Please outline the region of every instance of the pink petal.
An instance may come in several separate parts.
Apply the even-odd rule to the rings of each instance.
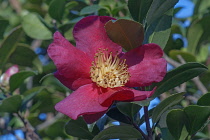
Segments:
[[[156,87],[151,91],[141,91],[133,89],[130,88],[130,92],[131,90],[134,94],[134,98],[130,101],[141,101],[146,99],[152,96],[154,93],[156,89]]]
[[[151,85],[154,82],[160,82],[164,77],[166,73],[166,66],[167,64],[165,59],[161,58],[163,56],[163,52],[161,48],[158,45],[154,44],[145,44],[126,53],[120,58],[125,59],[126,59],[126,64],[127,62],[129,68],[128,70],[131,76],[126,86],[132,87],[147,86]]]
[[[102,117],[106,112],[105,110],[104,112],[103,112],[92,114],[83,115],[83,117],[87,124],[88,123],[89,124],[94,122]]]
[[[94,57],[94,56],[96,52],[99,48],[104,49],[108,48],[109,51],[113,52],[113,55],[120,53],[122,50],[122,48],[118,45],[117,44],[112,42],[107,35],[104,27],[106,22],[107,22],[110,20],[114,20],[114,18],[106,16],[89,16],[85,18],[84,18],[77,23],[74,28],[73,33],[74,37],[76,41],[76,47],[85,52],[90,56],[93,61]]]
[[[79,78],[75,80],[76,79],[71,78],[67,78],[63,75],[60,75],[58,71],[54,73],[54,76],[64,85],[70,89],[75,90],[77,89],[81,86],[92,83],[92,81],[89,77],[87,78]]]
[[[90,78],[89,70],[90,72],[91,61],[89,57],[83,52],[78,49],[72,45],[58,32],[57,31],[54,35],[54,42],[51,44],[50,45],[47,51],[49,56],[54,62],[57,68],[59,74],[56,74],[59,79],[61,82],[65,81],[64,86],[65,84],[65,83],[69,82],[68,86],[69,85],[71,85],[76,80],[80,78],[89,79],[87,78]],[[74,90],[75,90],[75,88],[71,88]]]
[[[115,101],[122,101],[129,100],[133,99],[134,95],[134,93],[133,92],[129,90],[129,88],[122,87],[118,87],[116,88],[100,88],[100,92],[101,92],[99,96],[99,102],[102,106],[106,106],[108,107]]]
[[[98,87],[94,84],[90,84],[82,86],[63,100],[60,102],[56,104],[55,109],[60,112],[66,115],[75,120],[79,117],[79,116],[84,115],[96,114],[104,112],[108,109],[108,107],[104,107],[99,104],[98,99],[99,94],[98,91]]]

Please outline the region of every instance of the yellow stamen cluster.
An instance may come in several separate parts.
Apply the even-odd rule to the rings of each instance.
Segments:
[[[95,61],[92,62],[92,65],[90,69],[90,74],[92,81],[96,83],[98,86],[106,88],[109,87],[111,88],[123,86],[126,84],[130,77],[127,64],[125,63],[126,59],[122,60],[116,56],[114,56],[113,57],[112,52],[108,53],[108,49],[99,49],[97,53],[95,55]]]

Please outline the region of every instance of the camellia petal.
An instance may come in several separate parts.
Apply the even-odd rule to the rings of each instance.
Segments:
[[[56,75],[60,81],[70,82],[69,83],[68,85],[72,85],[70,84],[75,82],[74,81],[80,78],[82,78],[86,79],[90,78],[89,69],[90,71],[91,62],[90,58],[83,52],[72,45],[58,32],[57,31],[54,35],[54,42],[51,44],[50,45],[47,51],[48,51],[48,54],[53,61],[57,68],[58,72]],[[74,90],[77,88],[72,88],[70,89]],[[70,87],[72,86],[67,86]]]
[[[117,87],[115,88],[99,88],[100,95],[99,96],[99,103],[103,106],[107,106],[107,107],[111,105],[114,101],[122,101],[129,100],[133,99],[134,95],[134,93],[129,90],[128,89],[130,88],[121,87]]]
[[[120,53],[122,50],[122,48],[118,45],[110,40],[106,32],[104,27],[106,22],[110,20],[115,20],[114,18],[106,16],[89,16],[85,18],[84,18],[77,23],[74,28],[73,33],[74,37],[76,41],[76,47],[85,52],[90,56],[93,61],[94,57],[94,56],[97,51],[99,48],[104,49],[108,49],[108,51],[113,53],[113,55]]]
[[[54,73],[54,76],[64,85],[70,89],[75,90],[77,89],[81,86],[92,83],[92,81],[89,77],[87,78],[83,77],[85,78],[80,78],[76,79],[76,80],[72,78],[68,78],[67,76],[67,79],[64,75],[60,75],[58,71]]]
[[[120,58],[125,59],[126,59],[126,63],[128,66],[129,67],[128,70],[131,76],[126,86],[132,87],[147,86],[151,85],[154,82],[160,82],[164,77],[166,73],[166,68],[167,64],[166,60],[162,58],[163,54],[163,52],[161,48],[158,45],[154,44],[145,44],[126,53]]]
[[[94,122],[103,116],[106,112],[105,110],[104,112],[102,112],[91,114],[84,114],[83,117],[85,121],[89,124]]]
[[[108,108],[109,107],[104,107],[99,104],[98,99],[98,89],[96,85],[94,84],[89,84],[82,86],[75,91],[63,100],[56,104],[55,109],[60,112],[68,116],[73,119],[77,119],[80,115],[97,114],[101,112],[105,112]]]

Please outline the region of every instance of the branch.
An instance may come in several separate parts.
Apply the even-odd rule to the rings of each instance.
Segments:
[[[55,122],[59,119],[64,116],[63,114],[59,113],[53,118],[48,120],[41,124],[36,127],[37,130],[41,130],[49,126]]]

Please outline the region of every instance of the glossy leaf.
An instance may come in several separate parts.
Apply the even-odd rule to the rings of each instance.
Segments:
[[[166,119],[167,125],[168,128],[173,137],[177,140],[179,140],[181,136],[182,132],[184,132],[186,119],[187,119],[185,114],[183,110],[179,109],[175,109],[171,111],[168,114]],[[186,133],[185,136],[187,136]]]
[[[193,53],[191,54],[195,54],[196,48],[198,45],[199,41],[202,36],[204,32],[204,29],[203,29],[201,24],[199,23],[195,23],[197,24],[192,24],[192,27],[191,25],[188,31],[187,37],[188,39],[188,43],[189,43],[187,48],[188,52]]]
[[[180,62],[178,61],[180,60],[176,57],[179,55],[182,56],[183,59],[187,62],[195,62],[196,61],[196,57],[190,53],[184,51],[178,50],[172,50],[169,52],[169,56],[176,61]]]
[[[0,70],[7,61],[11,55],[15,50],[17,45],[17,43],[21,37],[22,31],[23,30],[19,27],[18,27],[14,29],[3,42],[0,47]]]
[[[205,94],[202,96],[200,98],[197,102],[197,105],[204,106],[210,106],[210,93],[206,93],[208,94]]]
[[[29,67],[33,66],[33,59],[34,61],[37,56],[34,51],[30,48],[31,47],[24,44],[18,44],[15,50],[11,55],[9,59],[9,63],[10,62],[14,64],[16,64],[20,66],[29,66]]]
[[[32,71],[21,71],[23,72],[19,72],[11,76],[9,82],[10,87],[10,91],[12,92],[16,89],[23,83],[25,79],[31,76],[37,75],[36,74],[36,73]]]
[[[159,122],[158,121],[163,113],[170,107],[175,105],[181,101],[184,97],[183,98],[184,93],[180,93],[172,95],[165,99],[159,104],[157,105],[152,114],[152,119],[153,123]]]
[[[131,126],[112,126],[102,131],[92,139],[95,140],[104,140],[111,139],[115,139],[119,138],[117,139],[126,138],[126,139],[133,138],[140,138],[142,137],[139,131],[134,128]]]
[[[21,104],[22,100],[20,95],[15,95],[10,97],[9,97],[3,100],[1,104],[0,105],[0,112],[16,113],[19,111]]]
[[[173,13],[173,9],[170,9],[170,10],[154,22],[150,25],[149,26],[146,31],[145,36],[144,44],[149,43],[154,43],[159,45],[163,50],[166,45],[168,41],[170,35],[171,29],[172,19]]]
[[[66,135],[64,131],[64,127],[66,123],[66,121],[64,120],[59,120],[57,121],[48,127],[45,131],[45,134],[46,132],[47,136],[54,137],[66,138]]]
[[[146,15],[152,2],[152,0],[129,0],[128,3],[128,7],[132,17],[133,17],[134,20],[143,24],[146,17]]]
[[[200,130],[203,125],[204,127],[204,125],[206,122],[210,115],[210,107],[208,106],[203,106],[191,105],[189,106],[185,108],[184,107],[184,111],[187,117],[186,127],[188,132],[189,132],[190,135],[194,135],[196,132]]]
[[[116,21],[110,21],[106,23],[105,28],[108,35],[111,40],[116,43],[123,47],[124,49],[128,51],[141,45],[144,38],[144,33],[143,26],[140,24],[134,21],[122,19],[120,19]]]
[[[22,26],[26,34],[32,38],[36,39],[45,40],[50,39],[52,38],[52,34],[45,25],[41,22],[36,14],[35,14],[30,13],[23,17],[23,19]]]
[[[152,4],[151,5],[147,14],[146,20],[148,25],[152,24],[151,23],[159,18],[170,9],[172,9],[174,6],[178,1],[179,0],[172,0],[174,1],[168,0],[153,0]]]
[[[60,22],[62,19],[65,9],[65,0],[52,0],[50,4],[49,9],[48,11],[50,16]]]
[[[158,87],[153,95],[153,97],[157,97],[158,96],[164,92],[169,90],[191,79],[206,71],[207,69],[208,68],[204,65],[199,63],[186,63],[175,69],[167,73],[163,80],[159,83],[158,84],[157,83]]]
[[[118,104],[117,102],[117,107],[121,113],[122,113],[126,115],[132,119],[133,119],[134,116],[138,113],[141,108],[142,107],[138,105],[133,103],[125,102],[119,102]]]
[[[93,13],[98,12],[99,9],[100,11],[101,7],[102,6],[96,5],[89,5],[91,6],[87,6],[80,11],[80,15],[92,14]]]
[[[80,117],[76,120],[71,120],[66,124],[65,129],[66,133],[69,135],[81,138],[88,139],[92,139],[94,136],[88,129],[87,125],[83,119],[83,118]]]
[[[28,90],[24,93],[22,93],[27,95],[23,98],[22,105],[21,109],[24,109],[29,101],[33,99],[37,94],[41,92],[42,89],[43,91],[43,87],[35,87],[33,88]]]
[[[117,107],[114,107],[110,109],[109,110],[106,114],[108,114],[106,115],[113,119],[117,121],[125,123],[130,124],[130,122],[127,117],[128,116],[126,116],[121,112],[119,111]]]
[[[0,39],[2,39],[5,31],[8,25],[9,25],[9,21],[4,19],[0,19],[0,28],[1,26],[0,31]]]

